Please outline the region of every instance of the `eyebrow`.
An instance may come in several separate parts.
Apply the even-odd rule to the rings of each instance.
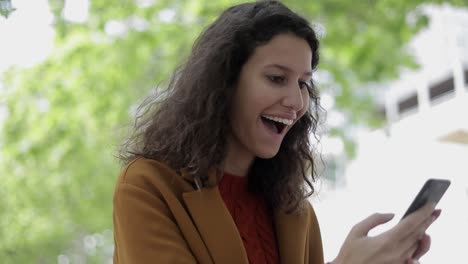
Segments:
[[[289,72],[293,72],[294,71],[290,68],[286,66],[279,64],[270,64],[266,66],[265,67],[265,68],[269,68],[273,67],[274,68],[278,68],[285,71]],[[312,76],[312,72],[308,71],[306,72],[304,72],[303,75]]]

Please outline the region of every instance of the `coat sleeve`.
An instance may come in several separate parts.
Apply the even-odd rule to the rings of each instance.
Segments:
[[[319,224],[314,210],[312,206],[308,202],[309,212],[309,219],[308,242],[309,246],[308,253],[309,264],[320,264],[324,263],[323,248],[321,234]]]
[[[172,215],[167,206],[162,199],[155,194],[147,191],[137,186],[123,182],[117,184],[114,195],[114,212],[113,216],[114,224],[114,239],[115,243],[114,258],[114,264],[121,263],[129,264],[136,263],[140,264],[153,263],[197,263],[180,231]]]

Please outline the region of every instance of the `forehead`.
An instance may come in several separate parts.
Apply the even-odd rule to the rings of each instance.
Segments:
[[[248,62],[251,66],[258,67],[266,67],[267,65],[276,64],[283,65],[298,73],[309,72],[311,71],[312,51],[307,41],[290,33],[278,34],[265,44],[257,47]]]

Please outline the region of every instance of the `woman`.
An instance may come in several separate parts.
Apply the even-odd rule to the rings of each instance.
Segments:
[[[127,163],[118,180],[114,198],[115,263],[323,263],[322,242],[318,223],[313,209],[306,198],[314,192],[315,163],[309,142],[309,133],[315,133],[319,109],[317,93],[311,78],[319,60],[318,41],[314,31],[305,20],[275,0],[237,5],[226,10],[197,40],[187,61],[174,75],[165,94],[148,99],[143,106],[144,113],[137,120],[135,132],[123,147],[122,158]],[[367,237],[368,230],[390,220],[392,216],[387,214],[375,214],[356,225],[350,233],[334,263],[409,263],[423,255],[429,249],[429,237],[423,233],[440,212],[427,205],[384,234],[374,237]]]

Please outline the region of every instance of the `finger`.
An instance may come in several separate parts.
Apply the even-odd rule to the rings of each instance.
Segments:
[[[374,228],[379,225],[386,223],[392,219],[393,219],[394,215],[395,214],[386,214],[374,213],[354,226],[350,233],[350,235],[357,236],[366,236],[370,230]]]
[[[437,220],[441,213],[441,211],[442,210],[438,209],[434,211],[430,217],[425,220],[425,222],[420,225],[413,233],[409,234],[407,238],[405,238],[406,240],[409,236],[410,241],[412,239],[418,239],[418,240],[422,239],[423,235],[424,235],[426,230]]]
[[[405,263],[412,263],[412,262],[414,258],[412,257],[417,250],[419,246],[419,241],[414,243],[410,247],[405,250],[401,251],[403,252],[401,256],[402,259],[405,260]]]
[[[409,259],[405,261],[405,264],[419,264],[421,263],[417,260],[411,259]]]
[[[423,207],[415,212],[407,216],[407,217],[400,221],[400,223],[390,230],[386,232],[388,232],[390,236],[394,236],[401,239],[406,237],[406,236],[414,231],[428,218],[429,218],[434,211],[435,205],[434,203],[428,203]]]
[[[420,241],[420,240],[424,238],[425,232],[430,225],[436,220],[438,216],[437,215],[439,214],[435,214],[435,215],[429,218],[423,223],[421,225],[419,228],[410,234],[402,240],[400,242],[398,247],[402,250],[405,250],[410,247],[415,243]]]
[[[429,235],[425,234],[419,243],[419,245],[418,249],[414,252],[413,257],[413,259],[419,259],[429,251],[431,243],[431,239]]]

